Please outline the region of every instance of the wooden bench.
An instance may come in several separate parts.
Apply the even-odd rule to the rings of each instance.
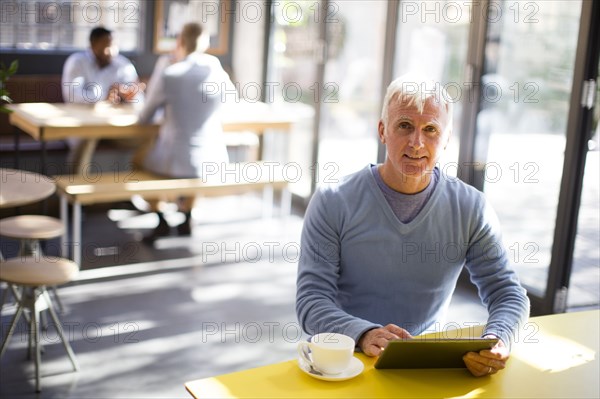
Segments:
[[[68,257],[68,251],[71,247],[72,258],[77,264],[81,264],[81,207],[85,205],[123,201],[128,200],[135,195],[140,195],[147,199],[162,199],[166,197],[191,196],[202,196],[209,197],[240,194],[263,189],[263,216],[269,217],[272,215],[274,190],[281,191],[281,215],[289,215],[291,204],[291,195],[288,189],[289,180],[285,178],[285,169],[275,162],[249,162],[217,165],[207,169],[206,177],[198,178],[167,178],[144,171],[109,172],[77,175],[63,175],[54,177],[60,199],[60,215],[66,229],[68,225],[68,202],[73,206],[72,240],[67,242],[67,232],[63,235],[61,245],[63,257]]]

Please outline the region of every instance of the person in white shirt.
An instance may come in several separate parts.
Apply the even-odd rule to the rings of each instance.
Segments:
[[[222,124],[219,112],[228,95],[236,92],[233,84],[217,58],[205,53],[209,43],[208,34],[204,33],[201,25],[197,23],[185,24],[177,38],[177,47],[172,55],[160,58],[149,82],[144,106],[139,115],[139,123],[148,123],[154,120],[157,111],[164,111],[164,116],[158,136],[141,161],[141,167],[154,173],[170,177],[186,178],[202,177],[203,165],[207,162],[219,165],[228,162],[228,155],[222,129]],[[152,244],[158,237],[170,235],[170,228],[161,211],[161,203],[150,203],[152,210],[158,213],[159,225],[145,241]],[[178,200],[179,210],[187,216],[185,222],[177,228],[179,235],[191,235],[191,212],[194,198],[185,197]]]
[[[139,82],[139,78],[135,68],[131,61],[118,53],[118,48],[113,42],[112,32],[102,27],[96,27],[90,33],[90,46],[87,50],[70,55],[64,64],[62,78],[62,86],[63,102],[70,103],[92,104],[102,101],[109,101],[114,104],[126,102],[142,105],[144,85]],[[78,169],[85,168],[81,161],[90,157],[96,145],[97,140],[75,139],[68,139],[71,150],[68,160]]]

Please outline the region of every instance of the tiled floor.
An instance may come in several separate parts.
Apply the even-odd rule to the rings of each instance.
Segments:
[[[211,224],[208,216],[195,228],[193,239],[168,238],[157,242],[155,250],[139,246],[135,255],[140,263],[106,268],[90,268],[81,272],[79,282],[60,289],[60,296],[66,308],[62,319],[81,367],[79,372],[74,373],[52,326],[41,338],[47,343],[42,366],[42,394],[34,395],[34,365],[25,359],[27,343],[22,333],[15,336],[0,364],[0,397],[7,398],[153,398],[189,397],[183,386],[186,381],[287,360],[295,357],[297,341],[303,338],[295,317],[294,302],[297,245],[301,223],[298,216],[265,221],[254,217],[251,211],[247,211],[246,220],[224,224]],[[479,304],[473,289],[460,285],[451,305],[449,320],[457,323],[486,321],[486,312]],[[86,227],[92,231],[87,240],[101,242],[117,238],[113,224],[97,222],[105,213],[88,213]],[[128,239],[135,229],[132,224],[146,222],[124,217],[122,212],[119,226],[129,223]],[[14,309],[8,309],[1,318],[3,334]],[[179,251],[178,259],[165,260],[161,251]],[[232,219],[240,207],[232,207]]]

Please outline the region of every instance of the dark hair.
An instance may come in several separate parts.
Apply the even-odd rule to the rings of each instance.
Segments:
[[[202,25],[198,23],[194,22],[189,22],[184,25],[181,31],[180,35],[182,39],[185,51],[189,54],[197,50],[197,44],[198,38],[202,35],[203,29]]]
[[[103,27],[96,27],[91,31],[89,39],[91,44],[102,38],[106,36],[112,35],[112,31],[109,30]]]

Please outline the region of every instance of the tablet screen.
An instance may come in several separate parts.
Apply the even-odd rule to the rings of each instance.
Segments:
[[[462,368],[466,367],[462,358],[467,352],[478,352],[484,349],[489,349],[495,345],[498,341],[497,339],[477,339],[423,339],[401,340],[390,341],[387,347],[382,353],[376,362],[374,367],[378,369],[415,368]]]

